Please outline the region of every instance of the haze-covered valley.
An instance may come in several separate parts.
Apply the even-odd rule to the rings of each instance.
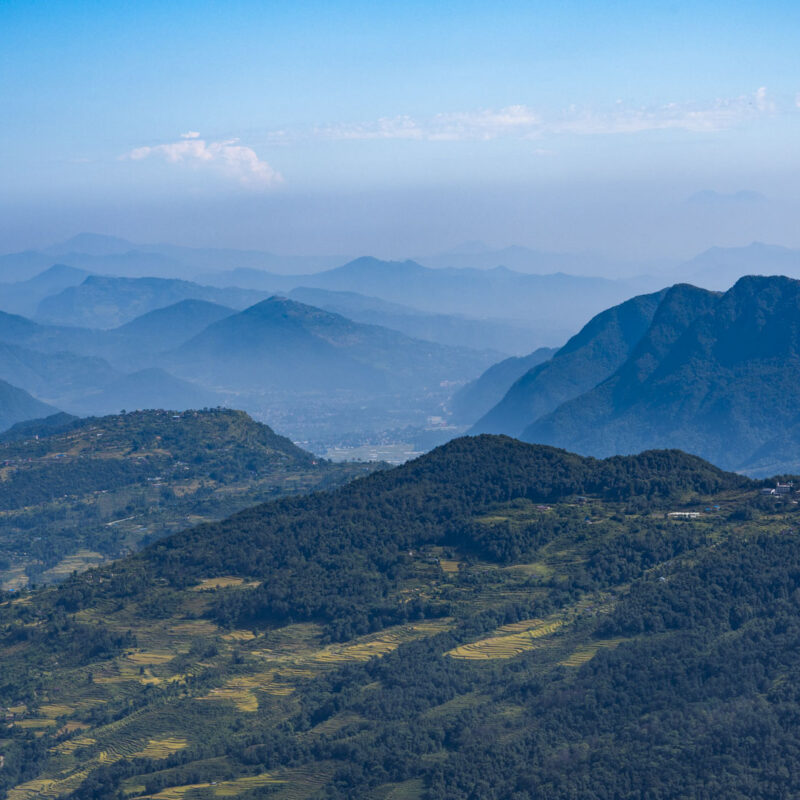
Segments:
[[[778,247],[713,248],[665,271],[615,279],[546,270],[570,267],[590,272],[613,267],[601,259],[592,270],[588,257],[551,254],[516,248],[494,251],[472,245],[469,259],[460,253],[430,258],[431,267],[411,260],[387,262],[363,256],[337,265],[337,257],[286,258],[254,251],[207,250],[166,245],[139,245],[114,237],[83,233],[59,245],[0,257],[0,268],[7,279],[0,295],[0,379],[9,383],[5,426],[53,411],[83,416],[146,408],[191,408],[221,406],[243,409],[318,453],[346,457],[379,452],[396,462],[472,428],[521,434],[524,425],[483,423],[502,413],[505,392],[542,359],[548,359],[594,316],[645,291],[663,287],[667,278],[713,289],[726,289],[743,274],[800,274],[800,252]],[[580,374],[580,387],[591,388],[609,369],[601,362]],[[617,358],[613,347],[605,346],[601,359]],[[569,393],[542,407],[551,412]],[[525,424],[533,424],[539,411],[531,410]],[[494,261],[507,258],[516,269]]]

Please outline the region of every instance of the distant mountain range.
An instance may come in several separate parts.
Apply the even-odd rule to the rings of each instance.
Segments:
[[[271,295],[270,284],[291,285],[293,281],[284,276],[269,276],[261,271],[253,271],[258,279],[238,280],[237,286],[207,286],[189,281],[159,278],[134,278],[101,276],[63,265],[55,265],[29,281],[5,285],[0,296],[0,310],[29,317],[48,324],[76,327],[109,329],[122,326],[141,315],[171,306],[184,300],[192,300],[240,310]],[[498,354],[526,352],[543,341],[555,342],[568,336],[570,330],[563,325],[555,326],[533,320],[516,322],[423,311],[413,307],[352,291],[341,291],[300,286],[282,293],[296,300],[347,316],[355,321],[391,328],[415,338],[480,350],[495,350]],[[236,284],[238,271],[230,274],[230,284]]]
[[[349,257],[341,255],[317,256],[284,256],[262,251],[229,249],[184,247],[170,244],[138,244],[118,237],[89,233],[83,233],[39,251],[27,251],[0,256],[0,275],[5,282],[27,280],[57,262],[97,273],[133,277],[153,276],[187,278],[201,271],[240,268],[296,273],[329,269],[346,262]]]
[[[58,410],[79,415],[115,413],[122,409],[151,408],[188,409],[234,404],[253,413],[276,417],[291,429],[291,420],[322,425],[331,437],[342,430],[340,417],[331,415],[332,407],[347,420],[345,431],[422,423],[431,415],[439,413],[452,384],[458,385],[480,373],[498,357],[497,351],[454,347],[416,339],[386,327],[357,323],[343,316],[277,296],[240,311],[208,300],[187,299],[150,311],[118,327],[102,330],[74,326],[42,324],[18,315],[0,312],[0,378],[46,404],[25,415],[9,417],[8,424]],[[170,280],[92,278],[67,292],[89,289],[84,299],[121,288],[134,298],[128,308],[158,296],[162,301],[196,284]],[[107,321],[120,312],[120,305],[107,309]],[[232,289],[233,299],[247,294],[246,290]],[[367,405],[369,422],[361,418]]]
[[[250,305],[265,297],[265,293],[235,288],[219,288],[203,286],[188,281],[159,278],[125,278],[90,275],[79,286],[72,286],[41,301],[37,309],[36,318],[46,323],[106,329],[122,325],[141,315],[187,299],[201,300],[241,309]]]
[[[720,290],[727,290],[740,278],[747,275],[782,275],[794,278],[800,278],[800,250],[757,242],[744,247],[712,247],[677,267],[664,274],[669,277],[670,282],[683,281],[709,289]]]
[[[551,341],[560,335],[558,330],[537,329],[533,326],[505,322],[499,319],[482,319],[452,314],[439,314],[420,311],[412,307],[386,301],[354,292],[328,290],[299,287],[287,293],[288,298],[340,314],[358,322],[386,327],[399,331],[411,337],[447,345],[467,347],[478,350],[494,350],[500,353],[515,353],[526,350],[541,340]]]
[[[452,249],[430,255],[419,256],[415,260],[426,266],[436,268],[489,269],[500,266],[522,273],[549,274],[561,272],[577,275],[600,276],[637,274],[642,269],[625,262],[610,259],[598,254],[588,253],[564,253],[543,251],[516,245],[495,249],[478,242],[469,242]]]
[[[545,275],[523,274],[501,267],[490,269],[432,269],[411,261],[396,262],[364,257],[328,271],[311,275],[290,276],[265,273],[257,278],[250,272],[247,285],[252,288],[265,287],[284,293],[302,287],[340,292],[357,292],[434,314],[454,314],[480,318],[500,319],[552,332],[549,344],[556,344],[559,338],[605,307],[631,295],[631,287],[627,282],[591,277],[580,277],[559,273]],[[199,276],[202,282],[217,286],[237,285],[237,273],[223,272]]]
[[[599,311],[645,290],[682,281],[713,289],[726,289],[745,274],[782,274],[800,278],[800,251],[758,243],[736,248],[712,248],[680,265],[652,262],[637,267],[593,254],[550,253],[517,246],[493,249],[479,243],[468,243],[449,251],[414,261],[390,262],[364,257],[349,262],[343,257],[284,257],[257,251],[191,248],[165,244],[140,245],[116,237],[83,234],[43,250],[0,256],[0,279],[6,280],[0,309],[52,322],[91,327],[115,327],[145,312],[191,297],[241,309],[270,295],[311,289],[367,295],[374,300],[356,311],[348,298],[331,297],[318,304],[318,298],[298,295],[294,298],[347,316],[358,314],[357,322],[376,323],[378,313],[387,316],[382,324],[418,338],[520,355],[542,345],[555,346]],[[179,278],[195,285],[138,286],[139,297],[133,297],[132,285],[100,286],[101,276]],[[210,289],[244,288],[252,292],[246,299],[212,294]],[[531,330],[524,343],[514,347],[513,330]],[[376,307],[377,300],[404,307],[391,310]],[[85,288],[76,288],[80,279],[89,277],[94,275]],[[435,319],[412,319],[422,311]],[[622,280],[609,280],[600,276],[629,276]],[[469,324],[452,316],[473,318]]]

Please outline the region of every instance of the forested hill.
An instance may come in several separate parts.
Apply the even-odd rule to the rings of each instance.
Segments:
[[[0,441],[0,588],[18,587],[28,582],[49,582],[138,548],[142,544],[197,522],[224,517],[242,508],[284,494],[338,484],[366,471],[363,466],[337,465],[320,460],[241,412],[222,408],[178,413],[154,410],[83,419],[60,414],[10,431],[6,442]]]
[[[9,597],[0,606],[1,703],[8,718],[0,783],[14,800],[61,796],[75,800],[251,798],[417,798],[427,800],[644,797],[706,797],[791,798],[800,792],[800,752],[796,747],[800,676],[800,535],[796,493],[763,495],[760,484],[674,450],[598,460],[493,435],[458,439],[408,464],[302,498],[283,498],[167,537],[132,556],[41,591]]]

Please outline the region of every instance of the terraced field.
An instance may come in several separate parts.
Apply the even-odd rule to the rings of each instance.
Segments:
[[[522,622],[498,628],[494,635],[481,640],[460,646],[445,653],[453,658],[471,660],[496,659],[506,659],[515,657],[528,650],[532,650],[540,645],[540,640],[550,636],[565,624],[562,620],[555,620],[547,622],[540,620],[527,620]]]

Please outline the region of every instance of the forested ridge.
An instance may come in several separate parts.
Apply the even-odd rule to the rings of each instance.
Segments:
[[[20,426],[0,442],[0,586],[17,587],[27,582],[54,582],[97,562],[121,556],[152,540],[203,519],[219,519],[259,501],[320,486],[336,485],[367,470],[354,465],[337,465],[316,458],[242,412],[223,408],[179,413],[155,410],[81,419],[61,415]]]
[[[360,478],[337,490],[277,500],[160,540],[136,555],[33,594],[8,598],[0,608],[4,665],[0,702],[10,713],[1,778],[13,799],[65,796],[80,800],[133,797],[419,798],[429,800],[568,798],[791,798],[800,793],[800,752],[794,736],[800,715],[800,540],[795,494],[764,496],[764,485],[674,450],[597,461],[500,436],[458,439],[407,465]]]

